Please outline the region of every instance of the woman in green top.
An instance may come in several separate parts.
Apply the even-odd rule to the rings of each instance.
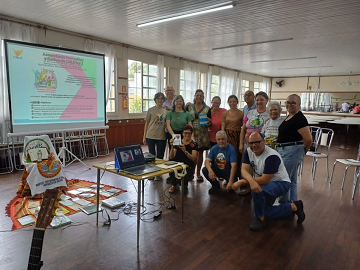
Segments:
[[[181,95],[177,95],[174,99],[172,109],[167,113],[166,118],[166,122],[167,128],[169,132],[172,136],[175,134],[182,134],[182,130],[185,125],[187,124],[191,126],[192,126],[192,122],[193,118],[190,114],[190,113],[185,110],[183,97]]]

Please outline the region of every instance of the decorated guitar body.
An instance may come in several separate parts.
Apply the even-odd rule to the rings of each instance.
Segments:
[[[39,270],[43,264],[41,260],[42,249],[44,236],[46,227],[50,224],[53,216],[54,216],[56,207],[57,207],[59,199],[59,190],[51,189],[53,190],[46,190],[43,199],[36,223],[33,235],[28,265],[28,270]]]

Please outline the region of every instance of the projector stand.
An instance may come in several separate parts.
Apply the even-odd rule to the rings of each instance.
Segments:
[[[61,163],[64,168],[68,166],[73,162],[76,160],[77,160],[85,166],[90,170],[92,169],[87,165],[75,155],[70,151],[69,151],[65,145],[65,139],[64,141],[65,132],[63,132],[62,135],[62,142],[63,146],[62,146],[60,151],[58,155],[60,158],[61,156],[61,154],[66,151],[68,153],[75,158],[72,161],[67,164],[65,164],[65,152]]]

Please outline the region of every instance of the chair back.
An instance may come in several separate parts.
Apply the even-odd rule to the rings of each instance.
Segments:
[[[332,141],[333,140],[334,132],[332,129],[326,128],[321,128],[321,135],[319,145],[327,149],[327,154],[329,153]]]
[[[309,126],[311,135],[312,137],[313,142],[311,146],[310,147],[310,151],[316,151],[319,144],[320,138],[322,133],[322,129],[320,127],[316,126]]]

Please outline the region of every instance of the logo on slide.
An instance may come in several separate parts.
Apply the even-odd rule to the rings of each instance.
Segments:
[[[21,59],[22,59],[21,55],[23,54],[23,50],[18,49],[16,50],[13,49],[13,53],[14,57],[12,58]]]

